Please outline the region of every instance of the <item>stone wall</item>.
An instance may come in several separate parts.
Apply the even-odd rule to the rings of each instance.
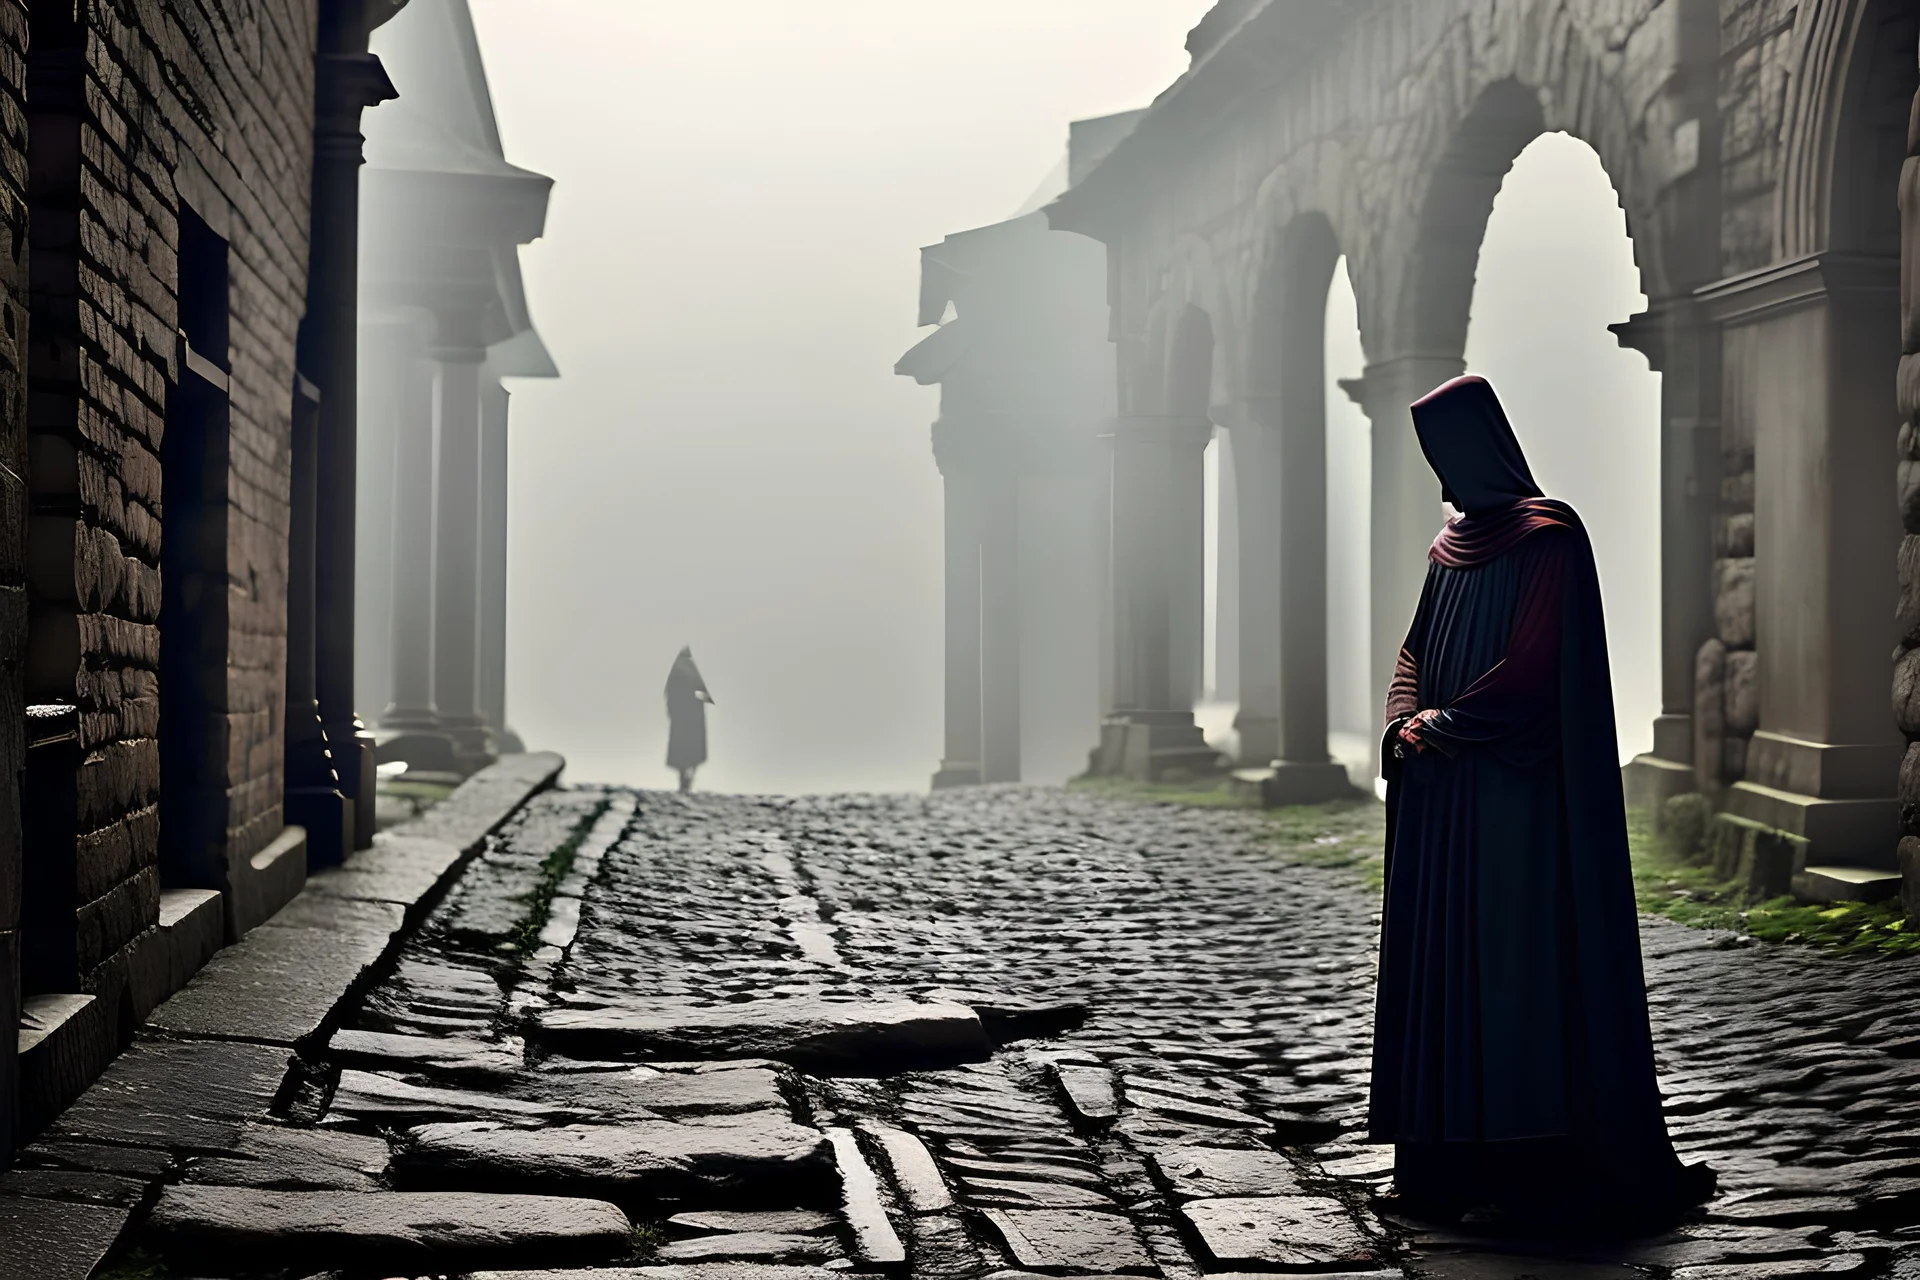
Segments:
[[[291,400],[295,334],[305,303],[309,182],[312,168],[314,0],[82,0],[35,12],[26,83],[33,167],[30,378],[29,697],[47,731],[34,766],[73,786],[30,787],[30,821],[52,846],[73,848],[73,979],[97,1000],[103,1033],[119,1039],[165,991],[152,959],[162,887],[228,888],[217,868],[243,863],[280,835]],[[201,351],[226,387],[217,430],[194,451],[167,435],[191,376],[183,365],[180,285],[184,220],[210,230],[228,288],[210,304],[224,349]],[[169,777],[169,797],[206,816],[206,824],[161,822],[162,737],[189,741],[206,764],[198,778]],[[193,567],[203,596],[172,630],[163,629],[163,559]],[[199,487],[208,519],[181,527],[182,496]],[[163,684],[190,646],[193,687]]]
[[[1782,123],[1785,115],[1797,6],[1794,0],[1722,0],[1720,98],[1722,197],[1721,269],[1728,276],[1763,267],[1776,259],[1776,196],[1782,156]]]
[[[23,560],[26,512],[23,354],[27,332],[26,281],[26,136],[24,102],[27,17],[24,0],[0,0],[0,1032],[18,1026],[20,1009],[21,903],[24,878],[23,841],[18,807],[25,746],[22,671],[28,616]],[[14,1114],[9,1102],[17,1088],[14,1037],[0,1035],[0,1159],[12,1147]]]
[[[1902,637],[1895,655],[1894,710],[1898,724],[1909,743],[1899,778],[1901,837],[1899,852],[1907,910],[1920,916],[1920,97],[1915,97],[1900,184],[1901,242],[1900,302],[1902,341],[1897,390],[1901,421],[1898,431],[1898,491],[1904,534],[1898,557],[1899,588],[1897,618]]]

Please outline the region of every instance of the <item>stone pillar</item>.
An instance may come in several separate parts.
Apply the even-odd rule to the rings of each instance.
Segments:
[[[402,383],[397,392],[398,410],[394,424],[391,554],[390,700],[379,721],[384,734],[432,735],[440,728],[433,690],[433,588],[434,390],[430,365],[418,358],[398,362]]]
[[[298,368],[317,385],[321,401],[315,467],[318,500],[315,547],[315,692],[327,740],[336,757],[340,788],[351,805],[353,842],[357,848],[372,844],[374,767],[372,745],[354,707],[354,643],[357,337],[360,169],[365,157],[360,122],[364,108],[397,96],[378,59],[367,53],[369,22],[361,3],[324,6],[316,65],[316,115],[307,308],[298,336]]]
[[[1414,431],[1409,406],[1438,385],[1464,372],[1464,360],[1449,356],[1407,356],[1370,364],[1361,378],[1341,384],[1368,415],[1372,427],[1370,693],[1372,703],[1384,717],[1386,693],[1402,645],[1419,600],[1427,569],[1427,554],[1444,520],[1439,483],[1425,460]],[[1374,741],[1374,767],[1378,768],[1378,741]]]
[[[484,762],[490,748],[479,706],[479,609],[481,402],[482,349],[443,346],[433,353],[437,366],[435,412],[436,472],[434,490],[433,635],[433,690],[440,730],[450,738],[461,772],[471,771]]]
[[[1131,415],[1115,419],[1112,481],[1114,714],[1103,726],[1099,770],[1153,779],[1172,769],[1203,771],[1217,767],[1218,759],[1193,720],[1193,705],[1198,693],[1204,548],[1203,451],[1214,429],[1210,419],[1167,415]]]
[[[1202,691],[1221,703],[1243,701],[1242,677],[1243,595],[1247,578],[1242,559],[1244,501],[1240,488],[1239,441],[1232,435],[1230,420],[1215,419],[1219,425],[1229,427],[1216,435],[1217,463],[1216,509],[1214,513],[1216,546],[1213,660],[1215,673],[1211,688]]]
[[[1021,636],[1018,478],[1002,472],[980,478],[979,563],[981,780],[989,784],[1021,780]]]
[[[1896,396],[1889,374],[1899,363],[1897,265],[1887,258],[1830,253],[1788,262],[1711,286],[1700,296],[1723,326],[1724,374],[1732,435],[1752,440],[1754,462],[1752,593],[1758,693],[1758,729],[1746,750],[1744,776],[1726,796],[1731,812],[1805,839],[1809,864],[1892,869],[1898,830],[1895,794],[1902,744],[1878,665],[1898,637],[1885,603],[1895,597],[1900,521],[1892,505],[1866,499],[1885,482],[1885,424],[1896,419]]]
[[[944,756],[931,785],[937,789],[979,784],[982,780],[982,716],[979,516],[977,509],[977,483],[974,475],[942,457],[945,495],[945,689]]]
[[[1239,593],[1239,706],[1235,722],[1240,741],[1240,765],[1250,768],[1265,769],[1281,756],[1281,626],[1278,443],[1272,430],[1251,405],[1235,405],[1219,415],[1226,420],[1237,502]]]
[[[480,664],[480,712],[490,730],[502,744],[517,743],[506,722],[506,659],[508,515],[508,429],[510,396],[490,369],[483,374],[481,391],[480,594],[479,660]]]
[[[343,796],[333,754],[329,749],[316,694],[316,596],[317,472],[321,410],[318,388],[306,378],[297,376],[293,399],[290,478],[284,817],[287,822],[306,829],[309,868],[339,864],[354,847],[353,807]],[[358,745],[349,741],[345,748],[358,766]]]
[[[1719,334],[1690,298],[1658,300],[1648,311],[1612,328],[1622,345],[1642,353],[1661,378],[1661,628],[1662,712],[1654,724],[1654,749],[1631,762],[1624,771],[1629,803],[1657,815],[1666,798],[1696,789],[1696,671],[1703,645],[1715,636],[1714,561],[1717,544],[1722,555],[1751,556],[1751,518],[1745,521],[1744,551],[1723,514],[1721,531],[1716,536],[1715,513],[1720,501],[1722,429],[1719,413],[1721,378]]]

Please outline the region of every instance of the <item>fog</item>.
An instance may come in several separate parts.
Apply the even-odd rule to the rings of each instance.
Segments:
[[[653,0],[472,0],[508,157],[557,180],[545,238],[522,252],[532,313],[563,376],[513,385],[508,714],[529,745],[565,752],[575,778],[666,785],[663,680],[680,646],[691,645],[715,697],[703,788],[750,791],[924,788],[941,751],[941,497],[927,436],[938,396],[890,371],[923,332],[914,326],[919,246],[1011,215],[1062,156],[1068,121],[1144,105],[1186,67],[1183,39],[1209,0],[821,0],[673,6]],[[1622,217],[1597,163],[1581,144],[1555,136],[1530,147],[1498,201],[1483,261],[1468,357],[1501,388],[1545,488],[1580,505],[1595,530],[1609,606],[1624,742],[1643,745],[1656,708],[1655,379],[1604,330],[1639,307]],[[1335,628],[1364,633],[1366,419],[1336,390],[1329,397],[1330,481],[1345,525],[1332,530]],[[1373,721],[1359,664],[1334,645],[1335,728],[1360,736]],[[1340,272],[1329,305],[1329,380],[1361,370],[1351,295]]]

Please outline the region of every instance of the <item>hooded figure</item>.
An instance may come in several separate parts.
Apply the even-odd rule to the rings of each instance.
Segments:
[[[1447,382],[1412,407],[1415,431],[1447,501],[1464,514],[1449,521],[1431,548],[1427,580],[1389,692],[1383,759],[1388,782],[1387,869],[1370,1104],[1371,1140],[1396,1144],[1396,1190],[1408,1205],[1449,1217],[1490,1205],[1509,1215],[1567,1223],[1655,1223],[1705,1199],[1714,1184],[1710,1169],[1679,1164],[1662,1121],[1643,981],[1600,594],[1589,538],[1572,508],[1542,496],[1491,386],[1475,376]]]
[[[693,659],[689,647],[683,647],[675,660],[665,687],[665,695],[670,726],[667,765],[679,773],[679,788],[682,793],[691,791],[695,770],[707,760],[706,708],[713,700]]]

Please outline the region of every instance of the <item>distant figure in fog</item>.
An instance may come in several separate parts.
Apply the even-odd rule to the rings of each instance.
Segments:
[[[694,661],[689,647],[683,647],[673,664],[665,689],[665,695],[670,726],[667,766],[679,772],[679,791],[686,793],[692,790],[695,771],[707,758],[706,708],[713,700]]]
[[[1491,386],[1469,376],[1447,383],[1411,407],[1418,441],[1456,510],[1431,547],[1426,583],[1388,695],[1383,761],[1388,783],[1387,865],[1370,1104],[1371,1140],[1395,1143],[1395,1189],[1406,1207],[1447,1218],[1477,1213],[1586,1227],[1666,1224],[1711,1194],[1715,1177],[1705,1165],[1682,1166],[1667,1136],[1657,1089],[1628,850],[1600,590],[1588,534],[1570,506],[1542,496]]]

